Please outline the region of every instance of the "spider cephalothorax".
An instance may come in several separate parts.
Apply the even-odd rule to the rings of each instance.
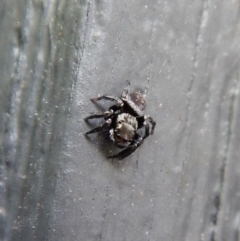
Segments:
[[[137,149],[143,142],[145,138],[149,136],[150,133],[153,134],[156,123],[149,115],[143,115],[141,111],[145,106],[145,101],[143,97],[139,93],[134,95],[134,94],[128,95],[129,85],[123,92],[120,98],[105,95],[90,99],[94,102],[103,99],[113,101],[115,102],[115,105],[111,106],[108,111],[91,115],[85,118],[85,120],[96,118],[104,118],[105,122],[101,125],[87,132],[86,135],[104,130],[109,132],[109,136],[112,141],[120,148],[126,148],[115,155],[109,156],[109,158],[117,158],[121,159],[129,155]],[[137,133],[138,128],[139,129],[145,126],[145,132],[143,136]],[[150,129],[149,124],[151,124],[151,132],[148,130]]]

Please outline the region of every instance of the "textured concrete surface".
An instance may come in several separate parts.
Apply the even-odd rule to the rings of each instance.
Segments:
[[[120,240],[178,240],[236,241],[240,240],[240,102],[239,94],[240,84],[239,66],[240,62],[239,1],[203,1],[193,2],[189,0],[172,1],[63,1],[19,1],[10,0],[0,3],[1,23],[0,59],[1,83],[1,152],[0,193],[1,236],[2,240],[85,240],[115,241]],[[125,86],[126,79],[130,80],[132,90],[142,90],[146,95],[147,106],[144,112],[153,116],[157,123],[154,135],[149,137],[139,149],[121,162],[107,159],[107,155],[117,150],[101,135],[93,135],[87,140],[83,134],[91,127],[82,120],[88,114],[109,106],[109,102],[103,101],[94,106],[88,99],[99,94],[119,95]],[[91,121],[93,126],[99,121]]]

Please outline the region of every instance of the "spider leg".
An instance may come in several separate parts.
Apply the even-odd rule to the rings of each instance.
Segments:
[[[91,101],[96,102],[96,101],[104,99],[104,100],[108,100],[116,102],[117,105],[119,106],[123,106],[123,101],[120,99],[113,96],[103,95],[95,98],[92,98],[90,99]]]
[[[134,140],[133,144],[132,144],[128,147],[122,151],[114,155],[110,156],[107,157],[109,158],[117,158],[121,160],[122,159],[128,156],[132,153],[142,144],[144,139],[140,136],[137,133],[136,135],[137,139]]]
[[[106,111],[102,113],[96,113],[85,118],[85,122],[86,121],[90,119],[99,118],[105,117],[103,118],[111,116],[113,114],[113,110],[108,110],[110,111]]]
[[[145,116],[139,116],[141,117],[137,117],[138,125],[138,129],[143,128],[141,127],[145,127],[145,133],[143,137],[143,139],[147,138],[148,137],[150,133],[150,129],[149,124],[146,120],[145,122],[146,119]]]
[[[121,98],[126,98],[128,94],[130,87],[130,81],[129,80],[125,81],[127,82],[127,86],[126,86],[121,95]]]
[[[152,126],[151,130],[151,134],[155,133],[154,132],[154,128],[155,130],[156,123],[151,116],[147,116],[148,121],[150,122]]]
[[[149,136],[150,132],[149,134],[149,122],[151,125],[151,134],[155,133],[154,132],[154,129],[156,125],[156,123],[152,118],[152,117],[148,115],[144,115],[144,116],[137,117],[138,125],[138,129],[141,129],[139,128],[145,127],[145,134],[143,138],[145,139],[145,138]]]
[[[144,139],[148,137],[149,135],[149,125],[147,123],[145,126],[145,134],[143,138]]]
[[[111,122],[111,119],[108,119],[107,121],[100,126],[96,127],[89,131],[84,134],[86,135],[102,131],[107,130],[110,128],[112,120]]]

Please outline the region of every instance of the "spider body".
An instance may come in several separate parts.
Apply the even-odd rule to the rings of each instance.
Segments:
[[[121,148],[122,147],[126,147],[130,145],[138,128],[138,123],[136,117],[126,113],[123,113],[118,115],[116,121],[114,126],[113,124],[114,129],[113,136],[113,138],[111,138],[115,143],[116,141],[116,145]]]
[[[143,143],[144,139],[148,137],[150,133],[153,134],[156,123],[149,115],[143,115],[141,111],[145,105],[145,100],[140,98],[139,93],[137,97],[138,102],[134,101],[128,93],[129,89],[129,85],[122,93],[121,97],[117,98],[112,96],[104,95],[90,99],[94,102],[103,99],[113,101],[116,103],[108,109],[110,110],[104,112],[91,115],[85,118],[86,121],[90,119],[99,118],[104,118],[105,122],[100,126],[99,126],[85,133],[87,135],[101,131],[108,131],[110,139],[115,143],[117,147],[125,149],[114,155],[107,157],[110,158],[117,158],[121,159],[126,157],[132,153]],[[143,136],[137,133],[137,130],[144,127],[145,128],[145,132]],[[151,133],[150,130],[150,124],[151,126]],[[138,105],[139,102],[142,105]]]

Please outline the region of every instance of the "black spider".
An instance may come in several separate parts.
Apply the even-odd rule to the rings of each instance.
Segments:
[[[103,99],[113,101],[115,102],[115,105],[111,106],[108,111],[91,115],[84,119],[87,120],[97,118],[104,118],[105,122],[100,126],[94,128],[86,133],[86,135],[93,133],[99,132],[104,130],[109,132],[110,139],[120,148],[125,148],[124,150],[107,158],[117,158],[121,159],[126,157],[132,153],[143,143],[144,139],[148,137],[150,133],[153,134],[156,123],[149,115],[143,115],[140,109],[141,108],[142,110],[145,106],[145,101],[142,96],[133,94],[129,95],[128,93],[130,84],[124,90],[120,98],[112,97],[114,96],[103,95],[96,98],[92,98],[91,101],[95,102]],[[145,132],[143,136],[139,135],[137,132],[137,130],[145,126]],[[151,133],[150,131],[149,122],[151,125]]]

